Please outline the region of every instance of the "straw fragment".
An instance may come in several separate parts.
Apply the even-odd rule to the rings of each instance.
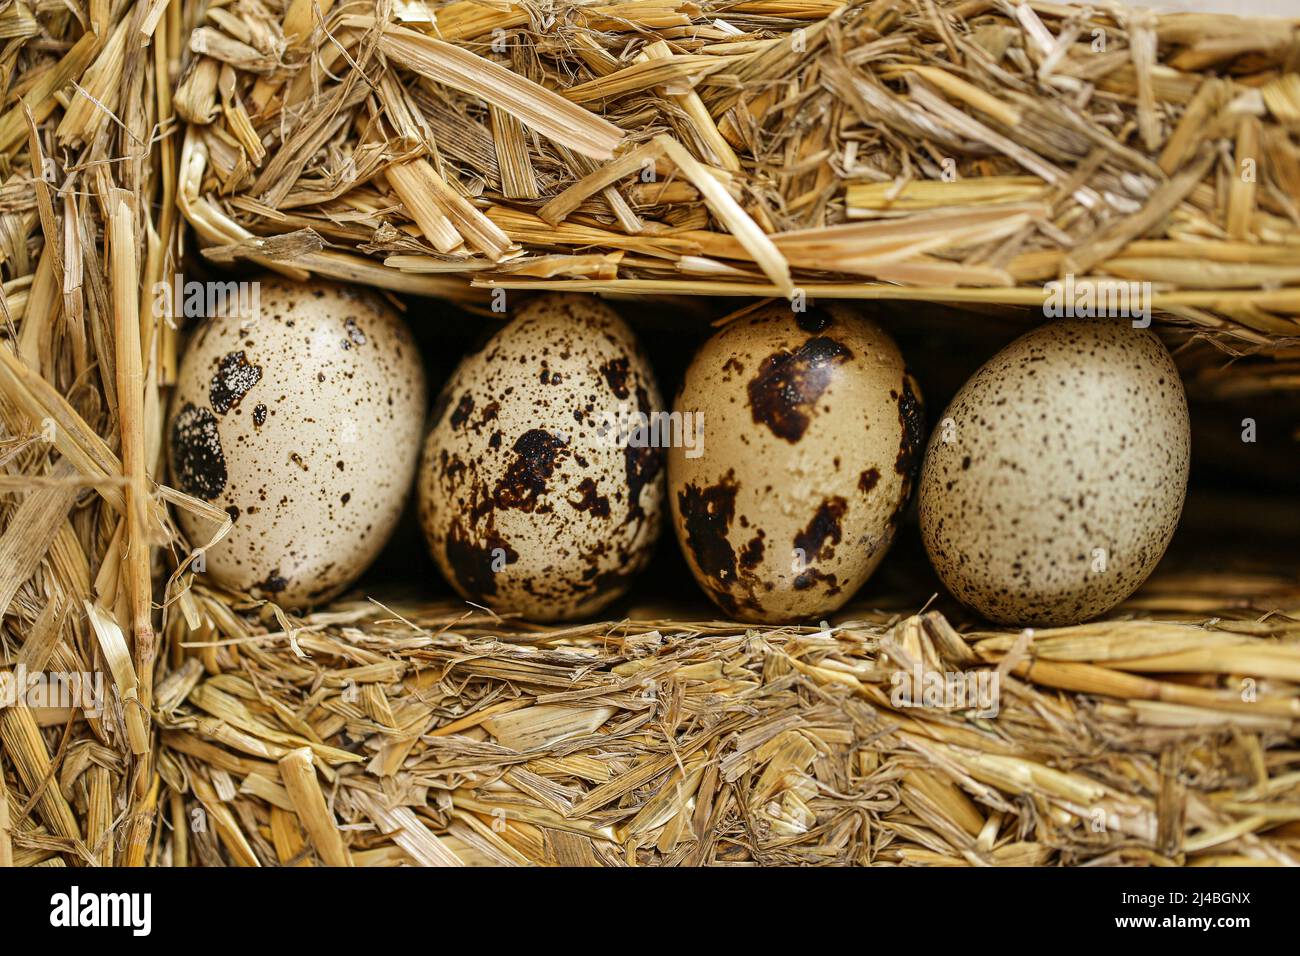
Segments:
[[[788,264],[771,240],[735,200],[711,171],[688,153],[681,145],[662,134],[654,140],[666,156],[673,161],[700,193],[707,205],[737,240],[750,253],[754,260],[785,297],[790,298],[795,294]]]
[[[307,832],[312,843],[327,866],[351,867],[352,862],[340,833],[328,808],[313,766],[313,757],[310,748],[299,748],[286,753],[279,761],[281,778],[297,815]]]

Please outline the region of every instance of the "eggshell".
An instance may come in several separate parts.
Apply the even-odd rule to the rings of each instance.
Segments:
[[[599,299],[577,295],[546,295],[526,303],[512,321],[460,364],[437,399],[420,469],[419,496],[421,519],[432,555],[446,578],[465,599],[544,622],[593,615],[626,591],[634,575],[647,563],[660,528],[663,490],[662,449],[618,442],[619,405],[629,414],[661,409],[661,399],[648,362],[630,328]]]
[[[693,458],[680,446],[669,451],[669,493],[675,529],[689,567],[704,591],[726,614],[746,621],[779,622],[817,619],[841,607],[867,579],[885,555],[907,503],[924,438],[924,419],[919,391],[891,337],[848,306],[833,304],[798,314],[779,302],[731,322],[705,343],[691,363],[673,410],[703,414],[704,452]]]
[[[265,278],[259,285],[260,315],[207,319],[195,334],[182,361],[168,429],[169,466],[175,487],[224,509],[235,520],[231,532],[203,555],[207,575],[218,584],[296,608],[324,602],[350,585],[378,554],[397,521],[417,463],[426,397],[422,366],[411,334],[393,309],[372,292],[321,281],[304,284]],[[216,530],[209,521],[178,509],[180,525],[192,545],[202,546]]]
[[[985,364],[957,393],[929,442],[919,492],[920,523],[926,549],[944,584],[960,600],[995,622],[1017,625],[1060,625],[1080,622],[1106,611],[1141,586],[1164,553],[1179,519],[1188,478],[1190,433],[1186,399],[1174,362],[1156,335],[1123,320],[1061,320],[1039,327],[1014,341]]]

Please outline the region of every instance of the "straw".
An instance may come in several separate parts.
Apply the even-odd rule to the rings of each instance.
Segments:
[[[1199,276],[1196,265],[1224,238],[1247,242],[1266,256],[1294,254],[1300,162],[1294,131],[1300,96],[1286,65],[1286,22],[1020,4],[745,4],[740,9],[641,4],[567,11],[544,32],[532,32],[527,5],[460,3],[439,11],[437,22],[388,20],[325,7],[319,29],[294,28],[293,48],[279,68],[254,52],[235,53],[238,31],[194,61],[180,89],[187,153],[223,156],[209,182],[182,177],[182,208],[202,233],[218,222],[263,236],[336,220],[341,210],[385,208],[393,226],[415,224],[437,253],[454,254],[459,230],[470,249],[505,265],[516,245],[526,258],[636,251],[645,256],[613,263],[601,290],[649,295],[656,283],[706,271],[721,290],[745,296],[747,271],[758,268],[783,296],[815,285],[823,296],[862,298],[880,281],[930,300],[1042,304],[1045,282],[1068,273],[1154,283],[1164,293],[1229,291],[1229,279]],[[856,218],[881,217],[922,228],[930,211],[1006,210],[1017,202],[1053,200],[1051,215],[1016,227],[1008,237],[936,233],[932,246],[903,249],[895,262],[868,265],[850,255],[787,260],[779,253],[788,234],[814,235]],[[1253,284],[1241,301],[1162,302],[1159,318],[1240,343],[1283,343],[1298,334],[1290,301],[1263,298],[1263,291],[1300,285],[1289,273]],[[326,135],[343,136],[351,153],[332,190],[321,192],[302,165],[309,130],[316,148]],[[239,118],[211,113],[217,61],[232,79],[235,98],[255,101],[268,143],[247,140]],[[391,265],[351,276],[396,291],[419,291],[408,270]],[[1132,248],[1146,241],[1169,241],[1185,269],[1150,266]],[[679,242],[683,230],[728,240],[707,265]],[[508,270],[485,269],[467,257],[461,276],[511,289]],[[343,236],[337,252],[375,255],[366,230]],[[356,71],[370,70],[378,50],[378,92],[368,105]],[[1234,165],[1220,202],[1214,157],[1227,149]],[[584,274],[577,260],[538,277],[559,283]],[[1018,262],[984,262],[993,241],[1005,241]],[[378,138],[369,119],[380,106],[398,135]],[[432,163],[409,162],[413,136],[438,156]],[[224,11],[203,26],[208,39],[232,26]],[[294,265],[325,275],[339,274],[305,253]],[[648,183],[644,161],[650,148],[664,155]],[[574,227],[590,230],[584,243],[570,242]],[[521,225],[538,215],[546,228]],[[282,101],[269,90],[293,89]]]
[[[18,2],[0,11],[14,81],[0,113],[0,688],[16,702],[0,708],[0,866],[605,865],[1300,865],[1300,623],[1292,502],[1232,494],[1186,515],[1198,540],[1104,619],[1028,635],[975,620],[895,554],[856,601],[818,627],[738,625],[686,595],[639,589],[608,619],[542,627],[444,599],[355,595],[302,616],[203,584],[191,559],[233,526],[221,509],[165,485],[164,423],[188,327],[155,311],[154,286],[184,272],[270,270],[296,280],[326,277],[483,309],[493,288],[639,296],[701,329],[776,296],[867,301],[925,339],[921,362],[988,345],[1041,312],[1049,281],[1067,276],[1149,283],[1149,301],[1198,409],[1198,441],[1255,487],[1284,487],[1295,467],[1291,415],[1300,386],[1300,106],[1290,22],[978,0],[645,2],[540,9],[530,3],[452,0],[427,19],[411,4],[359,6],[306,0],[209,4],[98,0],[73,12]],[[894,692],[920,673],[998,680],[997,713],[950,702],[912,707]],[[34,706],[18,696],[19,672],[103,676],[103,708]],[[207,519],[211,541],[185,541],[175,527],[178,509]],[[1245,449],[1238,425],[1249,411],[1272,437]]]

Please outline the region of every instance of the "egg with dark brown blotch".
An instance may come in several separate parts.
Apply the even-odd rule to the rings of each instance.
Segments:
[[[295,608],[319,604],[339,594],[361,574],[380,551],[399,518],[415,468],[427,399],[422,364],[410,332],[392,307],[372,291],[316,280],[304,284],[266,277],[253,285],[255,311],[205,319],[193,336],[181,364],[169,419],[167,450],[173,486],[218,507],[234,518],[233,529],[196,563],[213,583]],[[216,530],[209,520],[177,508],[179,524],[192,545],[202,547]]]
[[[636,416],[662,410],[659,391],[646,356],[630,328],[600,299],[574,294],[546,295],[527,302],[506,326],[460,363],[436,402],[420,468],[418,486],[421,521],[433,558],[448,581],[467,600],[543,622],[590,616],[622,595],[648,561],[662,521],[663,450],[637,438]]]
[[[1124,320],[1056,320],[1023,335],[989,360],[957,393],[930,439],[920,484],[919,511],[923,541],[937,573],[954,596],[992,621],[1019,626],[1073,625],[1101,614],[1129,596],[1148,577],[1164,553],[1180,518],[1189,471],[1190,428],[1186,398],[1174,361],[1157,336]]]
[[[673,412],[702,424],[702,447],[673,446],[669,452],[669,495],[676,534],[689,567],[706,594],[729,616],[747,621],[775,623],[819,619],[843,606],[872,573],[886,553],[908,502],[924,438],[924,416],[919,392],[893,339],[848,305],[832,304],[798,313],[777,302],[730,322],[703,345],[689,366]]]

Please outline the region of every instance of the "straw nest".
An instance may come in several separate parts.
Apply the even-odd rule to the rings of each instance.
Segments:
[[[830,296],[1038,306],[1045,281],[1067,273],[1151,282],[1159,321],[1181,338],[1180,362],[1195,397],[1287,402],[1300,390],[1300,83],[1297,23],[978,0],[638,2],[598,5],[483,2],[364,4],[102,0],[56,5],[0,3],[0,250],[5,274],[0,304],[0,690],[12,690],[17,670],[105,674],[112,699],[103,713],[20,703],[0,709],[0,864],[819,864],[1300,863],[1300,579],[1291,570],[1208,572],[1232,556],[1204,547],[1201,568],[1163,574],[1103,622],[1028,634],[990,630],[921,594],[876,595],[820,628],[743,627],[644,604],[620,620],[544,629],[449,603],[349,601],[304,617],[195,583],[168,507],[223,514],[160,483],[161,425],[182,331],[152,308],[155,284],[198,262],[324,275],[482,306],[490,289],[564,288],[653,295]],[[896,674],[996,674],[1002,691],[996,716],[969,706],[903,706]]]

